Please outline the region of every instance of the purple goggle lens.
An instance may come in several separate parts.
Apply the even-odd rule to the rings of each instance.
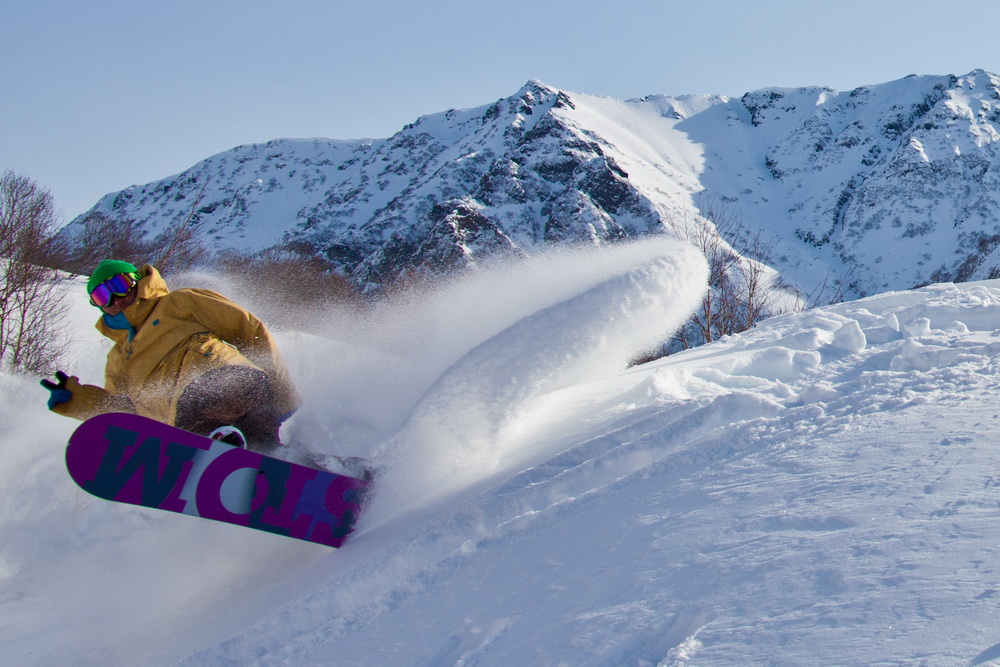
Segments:
[[[112,277],[101,283],[91,292],[90,297],[91,302],[94,306],[101,307],[107,306],[110,303],[113,296],[125,296],[137,282],[137,275],[122,273]]]

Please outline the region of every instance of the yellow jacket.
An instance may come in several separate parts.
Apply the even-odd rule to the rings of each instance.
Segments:
[[[70,377],[66,386],[72,393],[72,399],[54,407],[54,412],[83,420],[108,411],[134,412],[170,424],[174,423],[178,399],[184,388],[202,374],[226,365],[245,365],[263,370],[273,379],[277,409],[280,414],[289,414],[299,407],[301,400],[282,362],[276,345],[263,323],[246,310],[219,294],[210,290],[187,288],[171,292],[157,270],[151,264],[140,268],[137,299],[123,313],[130,328],[115,328],[116,322],[104,316],[97,323],[97,329],[116,344],[108,353],[104,388],[80,384],[77,377]]]

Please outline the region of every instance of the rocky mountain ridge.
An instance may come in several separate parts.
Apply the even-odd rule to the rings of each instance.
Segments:
[[[480,107],[424,116],[385,140],[280,140],[240,147],[212,156],[178,175],[104,196],[90,212],[137,219],[149,237],[189,217],[211,248],[254,252],[278,246],[323,258],[362,289],[374,289],[410,274],[438,274],[498,257],[531,254],[553,244],[603,244],[656,233],[684,235],[691,226],[717,220],[720,208],[739,218],[743,234],[763,233],[772,245],[772,266],[803,288],[833,275],[847,298],[940,281],[962,281],[1000,275],[1000,174],[996,160],[1000,123],[1000,77],[978,69],[964,76],[915,76],[843,92],[821,87],[762,89],[734,99],[718,95],[654,96],[626,101],[563,91],[532,80],[514,95]],[[75,234],[88,213],[69,224],[64,233]],[[726,238],[738,250],[742,239]]]

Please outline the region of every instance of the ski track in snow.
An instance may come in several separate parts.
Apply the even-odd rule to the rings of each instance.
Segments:
[[[50,419],[22,379],[2,375],[8,456],[0,468],[0,649],[7,662],[132,664],[543,665],[986,664],[1000,654],[995,618],[1000,594],[1000,454],[997,450],[1000,282],[939,285],[773,318],[752,331],[642,366],[621,370],[628,351],[681,321],[698,298],[697,286],[677,283],[695,264],[684,250],[623,248],[604,270],[538,289],[528,303],[506,303],[482,326],[458,329],[453,325],[474,313],[475,298],[462,302],[460,312],[404,327],[408,336],[352,362],[315,355],[320,344],[341,352],[350,342],[286,335],[290,364],[307,390],[326,390],[332,413],[356,416],[348,438],[357,453],[375,454],[385,467],[377,494],[354,539],[337,552],[247,530],[91,500],[67,481],[59,456],[72,425]],[[343,369],[346,383],[364,376],[368,361],[374,395],[353,396],[330,379],[329,369]],[[337,424],[314,408],[299,423],[337,430]],[[379,398],[390,415],[378,421]],[[451,344],[434,346],[436,330]]]

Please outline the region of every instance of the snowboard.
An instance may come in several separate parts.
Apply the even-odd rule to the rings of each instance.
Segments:
[[[369,482],[281,460],[169,426],[152,419],[132,414],[110,413],[92,417],[77,428],[70,438],[65,455],[69,474],[82,489],[100,498],[216,520],[339,548],[350,534],[359,515]]]

